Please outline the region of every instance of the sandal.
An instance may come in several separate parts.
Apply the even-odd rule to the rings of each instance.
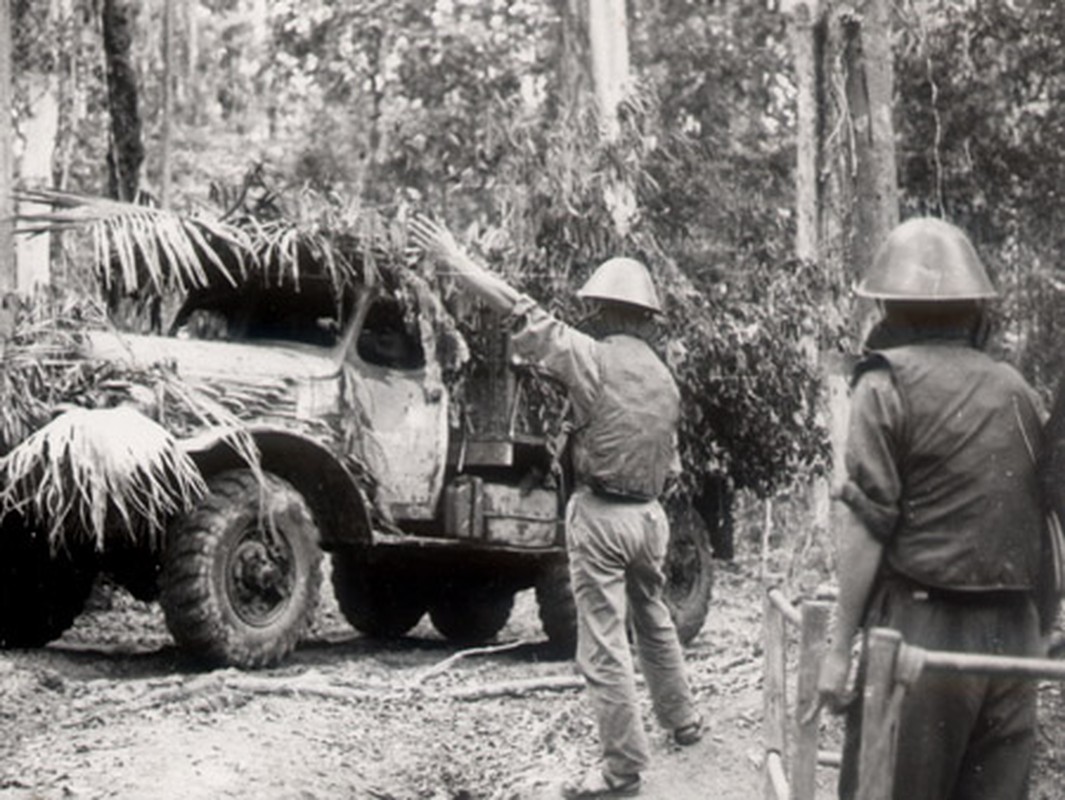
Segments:
[[[673,731],[673,738],[676,744],[680,746],[690,746],[695,744],[701,740],[704,732],[704,720],[701,715],[692,722],[677,728]]]
[[[563,797],[569,800],[592,800],[596,798],[608,798],[636,796],[641,790],[641,779],[640,774],[616,775],[600,770],[591,770],[575,781],[567,783],[562,790]]]

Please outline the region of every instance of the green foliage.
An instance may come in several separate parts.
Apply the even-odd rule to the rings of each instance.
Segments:
[[[792,262],[786,254],[791,233],[783,207],[787,174],[774,160],[742,174],[731,162],[716,163],[693,137],[661,135],[657,107],[637,94],[627,106],[621,141],[609,144],[599,142],[594,114],[586,108],[548,125],[538,121],[510,129],[509,138],[516,146],[499,164],[500,183],[493,197],[501,207],[501,222],[476,225],[470,233],[481,254],[505,276],[565,319],[577,321],[582,311],[573,295],[596,265],[611,255],[627,254],[647,262],[670,302],[661,348],[681,384],[685,414],[680,435],[686,490],[697,494],[712,476],[726,474],[737,486],[768,494],[809,471],[821,469],[827,460],[827,439],[819,411],[819,381],[812,357],[820,345],[833,345],[837,332],[826,326],[821,308],[832,290],[814,266]],[[635,187],[640,207],[649,209],[625,236],[618,235],[605,194],[618,182]],[[728,202],[742,194],[740,183],[750,173],[766,183],[762,203]],[[700,219],[712,213],[729,220],[728,232],[702,227]],[[708,195],[698,178],[713,173],[720,193]],[[688,214],[668,212],[668,208],[689,208]]]
[[[975,4],[953,2],[903,6],[899,17],[898,76],[899,176],[907,212],[941,214],[961,224],[974,238],[1002,294],[999,312],[1006,352],[1045,393],[1065,374],[1065,360],[1060,343],[1065,321],[1065,296],[1057,264],[1065,239],[1065,208],[1061,201],[1065,175],[1065,106],[1060,102],[1065,89],[1065,5],[1047,0],[995,1]]]

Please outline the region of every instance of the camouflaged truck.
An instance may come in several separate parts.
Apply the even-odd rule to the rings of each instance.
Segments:
[[[105,571],[141,599],[160,599],[168,628],[180,647],[211,662],[254,668],[277,663],[291,651],[309,624],[318,602],[322,552],[330,554],[332,583],[340,609],[353,627],[371,637],[406,635],[426,613],[442,636],[466,644],[490,639],[507,623],[518,590],[534,587],[544,633],[560,652],[573,650],[576,619],[567,574],[562,517],[568,486],[545,437],[520,432],[523,377],[509,365],[505,334],[488,335],[458,396],[452,396],[442,366],[439,300],[429,291],[397,293],[372,285],[338,291],[335,282],[305,270],[297,282],[217,284],[190,291],[162,334],[138,335],[105,330],[86,334],[85,355],[99,361],[144,366],[165,363],[184,381],[238,415],[259,450],[257,466],[242,458],[222,431],[203,430],[181,442],[206,481],[207,492],[193,509],[168,524],[164,544],[156,549],[113,546],[90,561],[64,553],[50,555],[41,544],[8,536],[0,544],[0,567],[6,564],[0,603],[0,645],[40,645],[60,635],[80,612],[97,571]],[[691,512],[676,528],[670,563],[670,602],[683,638],[690,639],[703,623],[710,591],[709,550]],[[153,413],[165,426],[166,408]]]

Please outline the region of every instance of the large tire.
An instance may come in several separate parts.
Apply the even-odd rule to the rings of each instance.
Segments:
[[[76,554],[64,550],[52,555],[45,537],[24,529],[13,514],[0,529],[0,648],[40,647],[57,638],[70,627],[81,612],[91,590],[96,572],[95,561],[92,551]]]
[[[321,577],[317,527],[304,500],[290,484],[267,473],[261,486],[252,470],[242,469],[220,473],[209,481],[207,497],[178,526],[164,554],[161,602],[170,631],[181,647],[209,662],[254,669],[276,664],[290,652],[304,632],[317,605]]]
[[[535,592],[541,624],[553,654],[561,658],[570,658],[576,653],[577,629],[577,615],[568,566],[565,561],[554,561],[544,566],[540,572],[535,583]]]
[[[447,587],[435,597],[430,607],[430,617],[436,629],[448,639],[464,644],[477,644],[491,639],[502,629],[509,619],[514,603],[514,590],[494,583],[474,581],[466,584],[453,584]]]
[[[355,629],[368,636],[378,638],[394,638],[404,635],[416,625],[427,610],[428,603],[424,592],[399,570],[385,564],[370,564],[361,554],[349,551],[338,551],[332,554],[332,583],[339,607],[347,620]]]
[[[666,576],[664,598],[669,609],[682,644],[689,644],[702,629],[707,615],[712,592],[713,568],[707,532],[701,517],[690,505],[685,504],[675,508],[670,508],[670,540],[664,569]]]

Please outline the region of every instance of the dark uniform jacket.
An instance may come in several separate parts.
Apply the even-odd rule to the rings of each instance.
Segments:
[[[1039,399],[1017,371],[959,340],[937,340],[872,352],[856,371],[846,463],[848,477],[840,495],[884,545],[888,568],[923,585],[956,590],[1034,590],[1039,572],[1045,520],[1035,468],[1042,438]]]

